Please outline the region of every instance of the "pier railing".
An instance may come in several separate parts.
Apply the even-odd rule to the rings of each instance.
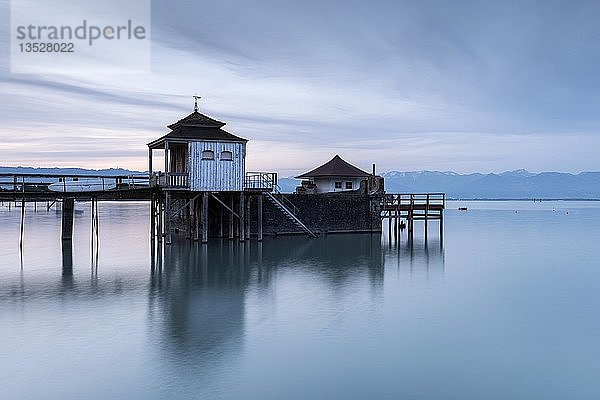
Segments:
[[[269,172],[247,172],[245,177],[244,184],[244,189],[255,190],[273,190],[277,185],[277,173]]]
[[[405,194],[401,193],[391,194],[386,193],[383,198],[382,205],[382,210],[399,209],[445,209],[445,193],[413,193]]]
[[[130,175],[99,175],[77,174],[18,174],[2,173],[0,176],[0,192],[24,193],[41,192],[61,191],[65,192],[69,191],[69,187],[73,182],[92,183],[96,191],[109,190],[123,190],[149,187],[149,180],[148,175],[144,174]],[[49,185],[53,185],[52,190],[49,189]]]
[[[168,175],[168,186],[171,188],[185,188],[189,187],[189,174],[185,172],[181,173],[169,172]]]

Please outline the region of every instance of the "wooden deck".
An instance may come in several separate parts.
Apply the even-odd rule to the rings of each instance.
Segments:
[[[101,200],[150,200],[153,192],[148,175],[123,175],[101,176],[78,174],[0,174],[0,201],[23,201],[28,202],[60,200],[66,198],[74,198],[80,200],[89,200],[93,198]],[[108,185],[115,185],[114,189],[108,190],[84,192],[52,191],[47,187],[52,184],[74,179],[95,179]]]
[[[420,220],[424,221],[425,240],[428,236],[428,222],[431,220],[438,220],[440,239],[443,239],[443,214],[445,207],[445,193],[404,193],[390,194],[386,193],[383,197],[380,207],[381,211],[380,218],[388,220],[388,227],[390,240],[394,235],[397,239],[399,230],[407,226],[410,238],[414,231],[414,221]]]

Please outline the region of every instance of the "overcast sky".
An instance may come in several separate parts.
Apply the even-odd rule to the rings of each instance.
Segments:
[[[8,1],[0,0],[0,104],[0,165],[147,168],[147,142],[167,133],[166,125],[192,112],[194,93],[201,94],[200,111],[225,122],[228,131],[249,139],[247,170],[279,171],[284,176],[306,171],[338,154],[365,170],[375,161],[379,170],[453,170],[459,172],[495,172],[523,168],[533,171],[587,171],[600,169],[600,1],[442,1],[354,0],[152,1],[152,73],[67,76],[10,74],[9,64],[10,18]]]

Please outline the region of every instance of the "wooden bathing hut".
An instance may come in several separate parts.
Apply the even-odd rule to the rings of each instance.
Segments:
[[[148,144],[149,152],[149,167],[151,184],[159,189],[152,205],[152,224],[158,238],[165,237],[167,244],[171,242],[172,233],[184,233],[187,237],[206,242],[209,235],[232,238],[237,237],[242,241],[250,237],[250,205],[255,202],[258,209],[256,213],[258,219],[262,218],[262,193],[273,191],[277,182],[276,173],[258,172],[245,172],[246,144],[248,140],[237,136],[224,130],[225,123],[198,112],[197,97],[192,114],[168,126],[170,132]],[[155,151],[162,151],[164,158],[164,172],[153,172],[153,156]],[[256,234],[262,240],[262,221],[257,221]]]

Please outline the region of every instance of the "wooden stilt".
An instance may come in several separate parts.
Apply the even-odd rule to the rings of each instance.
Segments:
[[[223,238],[224,236],[224,209],[221,205],[219,208],[219,238]]]
[[[440,212],[439,225],[440,247],[441,246],[443,245],[443,235],[444,231],[443,226],[443,212]]]
[[[158,240],[159,244],[162,244],[164,235],[163,231],[164,225],[164,205],[162,199],[158,198],[157,211],[157,232]]]
[[[22,250],[23,244],[24,226],[25,206],[25,200],[23,197],[21,204],[21,211],[20,230],[20,234],[19,245],[21,250]]]
[[[424,221],[424,226],[425,242],[427,242],[428,236],[428,221],[429,211],[430,197],[427,193],[425,210]]]
[[[193,201],[194,219],[195,223],[194,236],[194,240],[196,241],[200,240],[200,234],[202,227],[202,215],[201,217],[202,209],[202,203],[203,199],[196,199]]]
[[[202,243],[207,243],[208,241],[208,200],[208,192],[204,192],[202,198]]]
[[[229,228],[229,238],[230,240],[234,239],[234,217],[233,212],[230,212],[228,216]],[[234,211],[234,197],[235,196],[231,195],[230,200],[230,209]]]
[[[187,207],[186,208],[186,217],[188,228],[187,226],[187,231],[186,238],[193,241],[194,235],[193,231],[195,226],[194,222],[194,218],[196,214],[193,207],[194,207],[195,199],[191,199]]]
[[[156,196],[153,194],[151,198],[150,211],[150,238],[152,246],[154,245],[156,237]]]
[[[258,240],[260,243],[263,239],[263,198],[262,194],[260,195],[259,195],[257,199],[258,203],[257,218]]]
[[[72,240],[73,236],[73,226],[74,204],[74,198],[67,198],[63,199],[62,210],[62,234],[61,236],[62,240]]]
[[[72,275],[73,271],[72,243],[72,240],[62,240],[62,276],[68,276]]]
[[[392,237],[392,212],[390,211],[388,211],[388,241],[390,241],[391,243]]]
[[[247,196],[246,207],[246,230],[245,228],[246,239],[249,240],[251,234],[250,230],[251,214],[251,196]]]
[[[242,243],[245,239],[245,217],[246,219],[245,212],[245,196],[243,192],[240,192],[240,198],[239,196],[240,201],[239,208],[240,219],[239,224],[239,239]]]
[[[172,219],[171,212],[172,212],[171,197],[170,193],[167,191],[165,194],[165,205],[164,216],[165,222],[164,220],[165,228],[165,244],[169,245],[172,244],[172,234],[171,217]]]

